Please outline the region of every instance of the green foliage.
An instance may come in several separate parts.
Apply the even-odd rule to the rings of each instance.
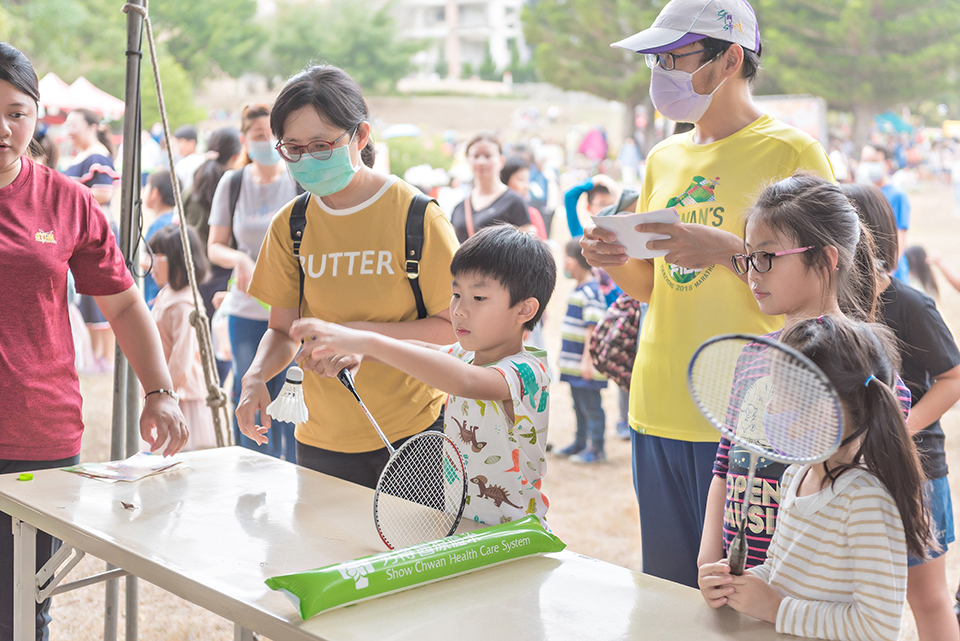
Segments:
[[[445,55],[445,49],[441,46],[439,57],[434,69],[435,73],[441,78],[445,78],[448,76],[449,68],[449,64]]]
[[[537,71],[533,59],[528,60],[526,63],[521,62],[521,58],[518,45],[516,39],[511,39],[509,43],[509,48],[511,56],[511,62],[509,69],[512,74],[514,83],[538,82]]]
[[[913,104],[935,96],[951,83],[948,74],[956,69],[960,44],[960,0],[855,0],[760,0],[757,6],[765,47],[763,58],[767,71],[786,92],[809,93],[821,96],[835,109],[851,110],[865,116],[902,104]]]
[[[168,53],[160,57],[159,68],[166,112],[171,133],[178,127],[185,124],[195,124],[205,119],[207,115],[203,109],[195,106],[192,95],[192,89],[189,76],[182,66]],[[141,90],[141,110],[143,127],[148,130],[153,123],[160,122],[160,117],[152,65],[145,64],[142,71]]]
[[[277,5],[277,12],[266,28],[269,34],[268,49],[269,55],[262,70],[270,76],[290,77],[309,64],[326,63],[338,66],[351,75],[368,93],[380,93],[392,91],[397,81],[411,71],[413,54],[423,48],[420,42],[401,40],[397,37],[397,28],[388,4],[375,3],[370,0],[332,0],[328,3],[304,2],[300,0],[280,0]]]
[[[125,61],[127,16],[121,10],[122,3],[114,0],[30,0],[11,5],[3,10],[10,17],[0,20],[0,36],[25,52],[34,64],[40,77],[51,70],[68,80],[83,75],[109,93],[122,97],[125,80]],[[149,4],[150,14],[156,37],[188,72],[194,84],[206,78],[218,68],[236,77],[252,67],[255,57],[264,42],[260,28],[253,20],[257,0],[204,0],[200,2],[155,1]],[[147,43],[144,37],[143,48],[146,55]]]
[[[461,78],[466,79],[472,78],[474,75],[472,64],[469,62],[463,62],[461,66]]]
[[[664,3],[656,0],[539,0],[524,7],[522,17],[525,38],[534,48],[534,64],[545,81],[567,90],[584,91],[608,99],[635,105],[643,100],[648,91],[649,73],[640,55],[609,45],[650,26]]]
[[[427,164],[435,168],[440,167],[449,170],[452,165],[452,158],[443,152],[443,141],[441,136],[434,136],[430,138],[420,137],[404,137],[394,138],[386,141],[389,148],[390,168],[392,174],[402,177],[410,167]]]
[[[484,59],[479,67],[478,72],[479,77],[483,80],[496,81],[501,79],[501,74],[499,74],[492,56],[490,48],[488,43]]]
[[[232,77],[238,77],[255,65],[259,53],[267,39],[261,27],[254,19],[257,8],[256,0],[204,0],[188,2],[175,1],[151,2],[149,6],[157,38],[163,41],[170,54],[189,74],[192,82],[197,83],[211,76],[218,68]]]
[[[0,39],[14,43],[29,57],[40,78],[51,70],[69,83],[82,75],[103,90],[121,99],[125,98],[127,17],[114,0],[32,0],[4,8],[4,19],[0,23]],[[188,21],[198,19],[187,4],[182,5],[184,12],[168,19],[163,12],[168,3],[154,2],[150,6],[160,56],[160,68],[166,106],[172,127],[205,119],[206,113],[194,105],[192,79],[185,69],[165,48],[168,43],[180,42],[190,34],[196,34],[198,26]],[[160,120],[147,41],[144,36],[141,81],[143,122],[146,127]],[[221,64],[228,68],[236,50],[229,52],[226,40],[212,32],[207,42],[212,43],[209,60],[199,51],[192,58],[196,71],[205,65]],[[238,27],[243,2],[255,8],[254,0],[206,0],[204,7],[234,10],[233,16],[219,16],[220,27]]]

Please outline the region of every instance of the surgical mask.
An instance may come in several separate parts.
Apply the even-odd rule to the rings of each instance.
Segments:
[[[247,146],[247,152],[250,159],[260,164],[267,166],[275,166],[281,159],[275,147],[277,141],[250,141]]]
[[[861,162],[857,168],[856,177],[857,182],[863,184],[870,184],[878,182],[886,175],[886,168],[884,162]]]
[[[693,75],[705,67],[710,61],[700,67],[692,73],[676,70],[667,71],[659,67],[652,68],[650,91],[650,96],[657,111],[665,117],[674,121],[695,123],[699,121],[710,106],[713,95],[725,81],[726,77],[711,94],[701,95],[694,90],[692,81]]]
[[[307,191],[319,197],[328,196],[342,191],[350,182],[355,174],[361,167],[361,160],[354,166],[350,164],[349,144],[332,150],[331,157],[325,160],[318,160],[309,155],[305,155],[296,163],[287,162],[288,169],[295,180]]]

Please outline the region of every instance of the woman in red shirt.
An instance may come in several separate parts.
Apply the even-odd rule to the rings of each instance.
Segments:
[[[7,302],[0,330],[0,473],[14,473],[77,463],[83,429],[80,393],[67,305],[67,269],[72,270],[78,292],[94,297],[147,393],[140,419],[140,435],[154,449],[171,456],[185,444],[188,433],[165,362],[156,326],[130,275],[107,220],[90,190],[53,170],[33,162],[25,155],[36,130],[39,95],[38,79],[28,59],[14,47],[0,41],[0,297]],[[13,539],[10,517],[0,513],[0,585],[11,586],[13,578]],[[0,589],[0,639],[12,638],[13,591]],[[38,532],[37,543],[38,570],[59,543]],[[48,599],[37,607],[38,638],[46,638]]]

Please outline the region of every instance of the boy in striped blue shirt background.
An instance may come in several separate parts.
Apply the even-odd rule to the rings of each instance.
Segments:
[[[577,424],[575,441],[557,453],[562,456],[569,456],[572,461],[583,463],[598,463],[605,460],[604,445],[605,415],[601,403],[601,390],[607,386],[607,378],[595,370],[587,348],[591,334],[606,309],[605,300],[593,271],[582,255],[578,239],[572,239],[565,245],[564,274],[578,283],[569,296],[567,309],[562,325],[562,342],[559,362],[560,368],[560,380],[570,384]]]

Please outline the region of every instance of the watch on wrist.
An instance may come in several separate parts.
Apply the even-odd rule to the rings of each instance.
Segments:
[[[168,395],[173,398],[177,402],[179,402],[179,396],[174,390],[160,389],[154,390],[146,393],[144,397],[145,401],[147,397],[156,394],[164,394]]]

